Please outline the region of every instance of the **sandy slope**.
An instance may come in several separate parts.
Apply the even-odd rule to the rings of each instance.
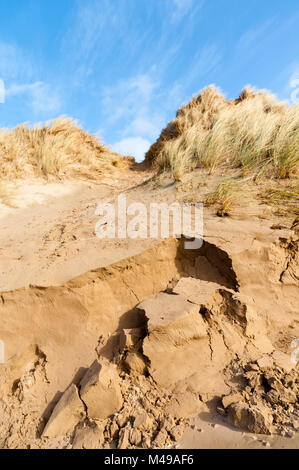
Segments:
[[[216,413],[217,400],[236,388],[233,369],[235,361],[242,367],[266,355],[275,357],[278,350],[287,362],[291,352],[291,341],[299,337],[298,296],[298,235],[291,228],[292,220],[273,215],[270,209],[252,200],[250,205],[229,218],[216,217],[212,208],[205,210],[204,248],[192,255],[184,251],[177,240],[99,240],[95,235],[95,208],[100,201],[113,201],[118,194],[126,194],[128,202],[140,201],[144,203],[183,200],[190,190],[186,180],[185,188],[166,180],[157,185],[151,181],[151,171],[121,171],[118,177],[105,179],[98,183],[74,182],[44,186],[28,185],[20,189],[14,205],[26,207],[0,208],[0,286],[2,302],[0,306],[0,338],[6,342],[6,362],[1,367],[1,381],[2,445],[6,447],[23,447],[29,444],[33,447],[106,446],[121,442],[123,447],[137,444],[138,432],[142,433],[144,446],[164,447],[178,441],[181,447],[266,447],[266,441],[273,447],[295,447],[299,445],[298,438],[259,436],[256,441],[248,432],[232,429],[225,416]],[[95,423],[99,434],[106,436],[104,442],[89,424],[82,424],[64,433],[51,414],[62,394],[72,382],[80,390],[80,381],[93,362],[101,357],[114,362],[121,372],[120,390],[124,400],[122,414],[127,426],[118,425],[113,439],[111,428],[116,424],[110,417]],[[152,395],[148,412],[151,418],[151,432],[137,429],[132,442],[129,417],[132,413],[131,395],[144,397],[148,389]],[[123,330],[141,327],[137,343],[121,345]],[[161,311],[167,311],[174,297],[182,296],[180,307],[174,306],[166,323],[160,324]],[[193,181],[206,179],[205,192],[217,184],[217,178],[208,179],[202,171],[194,172]],[[157,298],[148,306],[148,299],[164,290],[170,298],[162,302]],[[51,416],[51,438],[39,434]],[[160,394],[163,398],[157,415],[150,415]],[[189,397],[177,410],[173,403],[180,401],[181,393]],[[144,367],[155,381],[150,383],[142,377]],[[68,401],[62,412],[67,409],[73,419],[75,412]],[[168,414],[178,421],[160,424]],[[197,326],[200,312],[210,312]],[[183,438],[179,426],[186,430]]]

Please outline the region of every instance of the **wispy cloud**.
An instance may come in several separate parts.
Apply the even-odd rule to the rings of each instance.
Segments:
[[[178,107],[181,102],[182,94],[182,86],[176,82],[165,89],[160,82],[150,74],[144,74],[132,77],[125,81],[124,80],[113,86],[103,90],[102,99],[102,105],[105,115],[106,129],[113,127],[119,128],[122,123],[122,129],[120,133],[120,139],[112,146],[116,151],[132,155],[139,159],[144,156],[145,151],[149,148],[151,142],[157,138],[167,121],[167,117],[170,110]]]
[[[158,136],[162,126],[164,122],[163,117],[156,113],[151,116],[149,110],[143,115],[138,116],[129,123],[124,130],[124,135],[130,135],[134,134],[140,135],[147,136],[152,139],[156,138]]]
[[[172,5],[173,11],[172,16],[172,20],[175,21],[181,20],[191,9],[193,5],[193,0],[172,0]]]
[[[190,64],[186,69],[182,77],[181,76],[181,81],[184,85],[185,89],[187,86],[193,88],[194,93],[199,91],[199,89],[194,87],[196,83],[197,88],[199,83],[201,88],[211,82],[211,78],[214,74],[222,59],[222,52],[218,45],[213,43],[209,43],[204,45],[197,51],[192,60]]]
[[[71,24],[73,30],[68,33],[65,38],[66,43],[62,44],[68,48],[69,48],[69,40],[71,35],[77,46],[77,54],[79,57],[82,53],[86,59],[92,54],[99,39],[102,35],[107,23],[107,19],[115,16],[115,8],[112,3],[106,0],[102,0],[100,3],[95,0],[87,0],[81,1],[75,0],[76,12],[75,22]]]
[[[45,113],[54,113],[59,112],[61,105],[61,101],[58,93],[56,90],[52,89],[50,85],[42,82],[38,81],[30,84],[18,84],[12,83],[6,90],[6,94],[7,98],[14,96],[21,95],[25,95],[29,96],[29,104],[31,107],[34,114]]]
[[[77,66],[79,75],[83,76],[85,71],[89,73],[101,65],[108,64],[111,66],[114,61],[118,61],[122,58],[125,50],[125,59],[135,54],[138,47],[149,33],[146,30],[140,31],[136,22],[134,13],[136,9],[136,3],[132,0],[128,0],[115,2],[108,0],[75,0],[74,14],[70,25],[66,32],[62,41],[61,48],[63,54],[67,54],[67,59]],[[142,9],[145,11],[151,7],[146,2]],[[84,68],[82,68],[82,61],[84,61]]]
[[[246,31],[240,38],[237,44],[237,48],[243,50],[252,48],[256,42],[262,38],[263,38],[267,37],[266,32],[270,29],[274,22],[274,18],[270,19],[264,23]]]
[[[27,53],[21,48],[9,43],[0,42],[0,77],[4,84],[5,92],[5,102],[9,103],[9,99],[16,96],[24,96],[26,105],[28,105],[32,112],[36,115],[43,113],[54,113],[59,112],[61,105],[61,99],[58,90],[48,83],[38,80],[27,83],[21,83],[25,79],[31,79],[38,74],[37,67]]]
[[[122,119],[126,122],[122,135],[126,136],[136,133],[144,137],[155,138],[163,119],[152,111],[151,106],[154,99],[154,93],[159,88],[159,83],[151,78],[149,75],[144,74],[121,81],[113,87],[105,88],[102,94],[102,105],[108,121],[111,125]]]
[[[0,41],[0,76],[4,81],[8,79],[15,79],[21,76],[26,77],[31,77],[34,71],[34,66],[30,58],[26,52],[22,50],[18,47],[12,44]]]
[[[32,109],[35,114],[44,113],[58,113],[61,108],[61,99],[58,92],[49,85],[50,84],[42,83],[32,91]]]
[[[203,48],[199,50],[194,59],[194,73],[202,77],[202,76],[207,75],[216,68],[221,59],[222,55],[219,48],[216,44],[206,44]]]
[[[128,113],[131,114],[135,114],[139,109],[140,111],[149,104],[154,90],[159,85],[148,74],[138,75],[139,76],[132,77],[127,80],[121,80],[113,86],[104,88],[102,99],[102,103],[105,109],[110,112],[111,108],[115,111],[111,116],[111,119],[116,120]],[[118,111],[115,113],[116,107]]]
[[[14,96],[22,94],[29,92],[31,92],[42,85],[42,82],[35,82],[31,84],[18,84],[14,83],[9,86],[6,90],[6,94],[9,98],[9,96]]]
[[[126,156],[134,156],[137,161],[142,161],[146,152],[150,146],[150,141],[141,137],[131,137],[120,140],[111,146],[114,151]]]

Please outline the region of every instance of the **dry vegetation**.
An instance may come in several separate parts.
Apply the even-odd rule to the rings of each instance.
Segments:
[[[0,129],[0,178],[2,182],[2,193],[4,189],[4,182],[37,177],[56,179],[62,179],[66,177],[85,177],[91,179],[95,179],[113,166],[113,162],[123,160],[120,156],[112,152],[100,143],[96,137],[88,134],[79,127],[76,122],[66,117],[60,117],[53,121],[46,123],[44,127],[38,126],[31,128],[23,124],[10,131]]]
[[[211,86],[202,91],[198,97],[194,97],[191,102],[179,110],[176,117],[162,132],[156,143],[151,147],[146,156],[146,160],[151,162],[158,170],[170,170],[175,180],[181,179],[183,174],[197,168],[206,168],[210,174],[216,171],[230,172],[234,171],[234,179],[225,177],[215,192],[208,197],[207,204],[220,203],[220,209],[226,212],[231,208],[243,187],[250,184],[267,185],[271,180],[271,187],[266,187],[262,194],[263,200],[267,200],[271,203],[286,202],[295,210],[298,203],[299,132],[299,105],[288,107],[266,91],[255,91],[250,88],[244,89],[239,98],[228,102],[215,87]],[[286,188],[275,187],[282,180],[293,181]]]

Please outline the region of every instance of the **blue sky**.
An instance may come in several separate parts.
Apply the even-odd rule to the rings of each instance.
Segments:
[[[236,97],[246,84],[270,89],[282,99],[290,99],[299,83],[299,4],[296,0],[44,0],[0,0],[0,127],[13,127],[22,122],[33,124],[52,119],[62,114],[75,118],[89,132],[98,134],[105,143],[126,154],[134,154],[139,160],[180,106],[206,85],[213,83],[222,89],[228,98]],[[1,82],[5,87],[5,101],[1,92]]]

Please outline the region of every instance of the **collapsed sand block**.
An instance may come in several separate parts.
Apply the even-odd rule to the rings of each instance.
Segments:
[[[96,419],[105,419],[117,412],[121,407],[123,403],[123,400],[120,387],[120,379],[116,368],[113,364],[104,362],[100,363],[97,359],[88,370],[80,383],[80,395],[87,408],[87,411],[89,418]]]
[[[152,296],[137,306],[139,309],[143,310],[148,321],[148,334],[143,343],[143,353],[148,359],[150,363],[149,368],[150,373],[156,382],[163,386],[173,386],[177,381],[182,380],[182,376],[190,376],[198,369],[200,360],[204,359],[209,362],[209,350],[206,326],[203,318],[199,311],[199,306],[189,302],[183,297],[179,295],[172,295],[164,293],[159,293]],[[200,345],[201,355],[200,359],[198,356],[198,340],[204,342]]]
[[[251,406],[243,402],[241,403],[234,403],[229,406],[228,411],[228,415],[229,421],[233,426],[248,430],[253,433],[260,434],[265,434],[270,435],[272,431],[272,425],[273,419],[271,413],[264,407]]]
[[[199,398],[199,395],[186,390],[184,393],[175,393],[168,403],[165,408],[166,413],[172,416],[180,418],[187,418],[192,416],[196,414],[200,411],[202,407],[202,403]]]
[[[73,449],[99,449],[103,445],[104,437],[104,430],[97,426],[91,427],[86,427],[78,429],[76,431],[74,439],[72,446]]]
[[[145,410],[140,411],[135,417],[133,426],[136,428],[143,430],[150,430],[153,424],[153,420],[152,419]]]
[[[173,292],[180,295],[192,303],[200,305],[205,305],[208,301],[211,296],[215,291],[221,287],[220,285],[216,283],[194,278],[190,277],[181,278],[173,290]]]
[[[142,438],[142,433],[137,429],[131,429],[129,436],[130,444],[134,446],[137,446],[141,444]]]
[[[222,398],[222,404],[225,409],[229,407],[230,405],[244,401],[243,400],[243,396],[240,394],[242,393],[232,393],[228,395],[227,395]]]
[[[254,363],[250,362],[242,366],[239,370],[240,375],[245,379],[246,383],[244,389],[226,396],[222,400],[222,404],[227,411],[229,421],[236,426],[245,428],[252,432],[257,432],[268,434],[291,435],[296,427],[296,421],[298,417],[298,371],[295,366],[289,373],[276,366],[272,356],[263,356]],[[273,367],[269,367],[272,363]]]
[[[205,307],[207,314],[207,318],[212,320],[212,323],[217,323],[218,331],[222,331],[224,340],[228,350],[232,353],[241,356],[245,353],[253,360],[257,360],[257,355],[261,353],[265,354],[269,354],[273,352],[274,348],[270,340],[267,336],[267,322],[262,313],[257,310],[252,297],[238,293],[226,288],[221,288],[214,291],[211,295]],[[215,324],[210,332],[215,335]]]
[[[154,440],[152,442],[153,448],[163,448],[161,449],[165,448],[168,440],[169,436],[166,430],[165,429],[161,429],[158,433]]]
[[[263,356],[257,360],[257,364],[260,369],[264,371],[269,369],[273,368],[274,364],[273,360],[270,355],[265,355]]]
[[[184,425],[180,424],[178,425],[176,425],[170,432],[171,436],[176,442],[180,441],[184,434],[185,430],[185,429]]]
[[[118,449],[126,449],[129,447],[130,439],[130,434],[132,429],[130,423],[128,423],[126,427],[121,429],[119,434]]]
[[[207,335],[206,326],[197,306],[187,301],[181,295],[172,295],[164,293],[159,293],[151,296],[140,304],[138,306],[139,309],[144,310],[146,316],[148,320],[148,334],[143,343],[143,350],[147,356],[155,348],[156,353],[165,351],[165,346],[170,345],[178,346],[191,339],[203,337]]]
[[[272,356],[274,362],[276,366],[283,370],[283,371],[288,373],[289,372],[296,367],[296,363],[292,362],[291,357],[290,355],[286,354],[281,351],[277,350],[273,351]]]
[[[64,393],[56,405],[42,434],[45,437],[52,438],[65,435],[72,432],[74,428],[85,416],[85,408],[79,396],[78,390],[75,384],[72,384]]]

